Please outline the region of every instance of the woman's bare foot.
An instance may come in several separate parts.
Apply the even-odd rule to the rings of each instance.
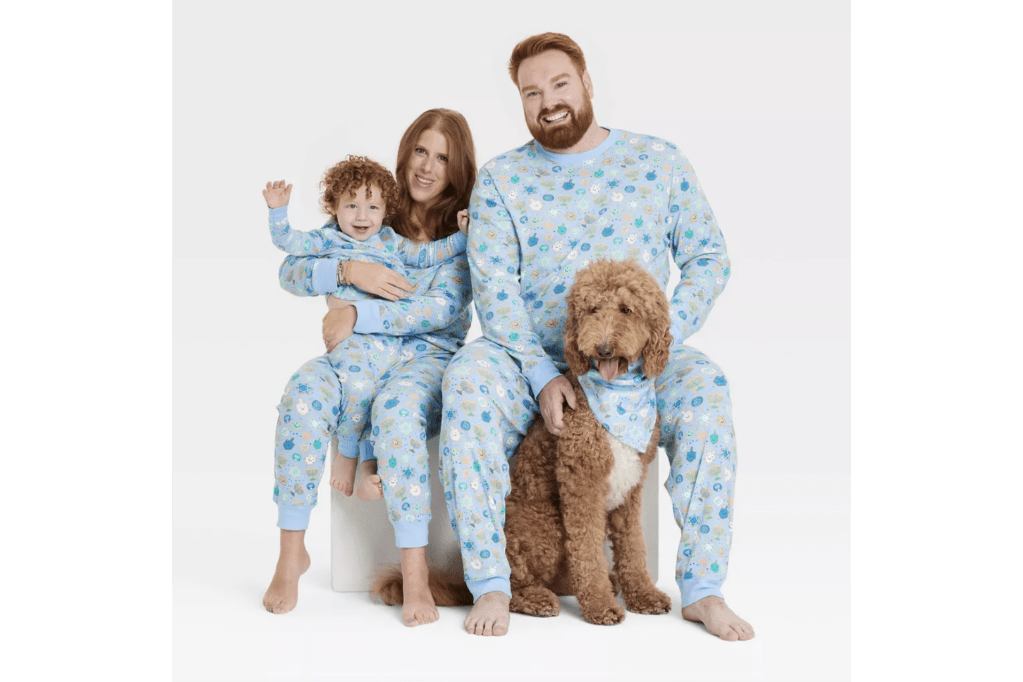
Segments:
[[[305,531],[289,531],[281,529],[281,551],[274,575],[270,585],[263,598],[263,604],[267,611],[277,614],[287,613],[297,605],[299,578],[308,570],[311,561],[304,545]]]
[[[509,619],[509,606],[510,598],[502,592],[496,591],[484,594],[476,601],[465,621],[465,630],[470,634],[485,636],[502,636],[508,633]]]
[[[353,492],[356,469],[358,462],[358,458],[348,458],[343,456],[339,453],[336,453],[332,461],[330,485],[341,492],[346,496],[351,496]]]
[[[752,626],[734,613],[720,597],[708,596],[681,609],[682,617],[687,620],[697,622],[702,622],[711,633],[727,641],[743,641],[751,639],[755,636]]]
[[[368,500],[383,499],[381,477],[377,475],[377,463],[375,459],[370,459],[363,462],[361,466],[361,479],[355,495],[362,500]]]
[[[426,560],[426,547],[402,549],[403,600],[402,617],[406,626],[411,627],[434,622],[439,619],[439,614],[431,591],[429,587],[429,571]]]

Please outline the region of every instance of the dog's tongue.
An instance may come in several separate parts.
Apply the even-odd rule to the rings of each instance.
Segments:
[[[618,373],[619,359],[615,357],[607,360],[600,360],[598,366],[598,370],[602,377],[607,381],[613,381]]]

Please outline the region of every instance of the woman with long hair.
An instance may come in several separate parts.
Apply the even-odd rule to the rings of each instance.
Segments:
[[[427,529],[431,514],[429,458],[425,441],[438,434],[441,418],[441,388],[443,372],[455,351],[463,345],[471,322],[471,286],[467,261],[462,256],[428,268],[409,268],[408,279],[382,265],[329,258],[291,256],[281,266],[281,285],[288,291],[302,296],[330,294],[341,289],[341,279],[380,299],[350,303],[331,296],[322,329],[328,354],[353,333],[402,336],[401,361],[381,377],[361,450],[377,459],[378,474],[363,479],[358,493],[363,500],[383,496],[401,553],[404,593],[403,620],[408,627],[433,622],[439,617],[429,586],[426,559]],[[419,116],[404,133],[399,146],[395,177],[399,193],[384,222],[400,235],[423,243],[456,233],[476,179],[475,150],[468,125],[460,113],[444,109],[430,109]],[[276,572],[262,603],[272,613],[285,613],[296,605],[298,581],[311,562],[303,540],[325,461],[325,451],[306,458],[320,467],[310,475],[303,465],[290,469],[299,472],[295,480],[279,467],[274,499],[278,503],[281,549]],[[345,377],[338,376],[324,356],[305,364],[290,380],[279,408],[278,439],[287,431],[298,394],[343,394]],[[318,422],[323,437],[314,441],[324,447],[343,415],[332,413],[328,404]]]

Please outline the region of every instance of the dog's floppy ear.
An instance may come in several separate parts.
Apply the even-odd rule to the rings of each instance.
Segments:
[[[586,374],[589,370],[587,359],[578,347],[578,326],[576,315],[579,306],[570,298],[568,302],[568,314],[564,330],[564,358],[572,373],[577,377]]]
[[[643,353],[643,371],[646,376],[651,377],[659,376],[665,369],[673,340],[670,330],[670,319],[667,299],[663,292],[657,287],[653,296],[645,297],[648,318],[651,328],[651,337],[646,346]]]

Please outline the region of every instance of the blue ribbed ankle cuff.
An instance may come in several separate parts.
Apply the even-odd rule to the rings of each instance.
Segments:
[[[368,440],[365,439],[359,442],[359,457],[361,462],[376,459],[374,453],[373,444]]]
[[[681,605],[683,608],[704,598],[710,596],[716,596],[724,599],[721,590],[721,582],[695,578],[690,580],[678,579],[676,581],[680,588],[681,594]]]
[[[428,543],[428,530],[429,518],[424,520],[411,522],[405,521],[391,521],[394,528],[396,545],[399,548],[412,548],[425,547]]]
[[[471,581],[467,581],[467,585],[473,596],[474,603],[483,595],[490,592],[502,592],[511,598],[510,583],[509,577],[495,577],[487,579]]]
[[[278,527],[284,530],[307,530],[312,509],[316,505],[303,505],[299,506],[278,504]]]
[[[359,459],[360,455],[360,445],[358,440],[347,440],[339,437],[337,440],[337,453],[342,456],[349,459]]]

